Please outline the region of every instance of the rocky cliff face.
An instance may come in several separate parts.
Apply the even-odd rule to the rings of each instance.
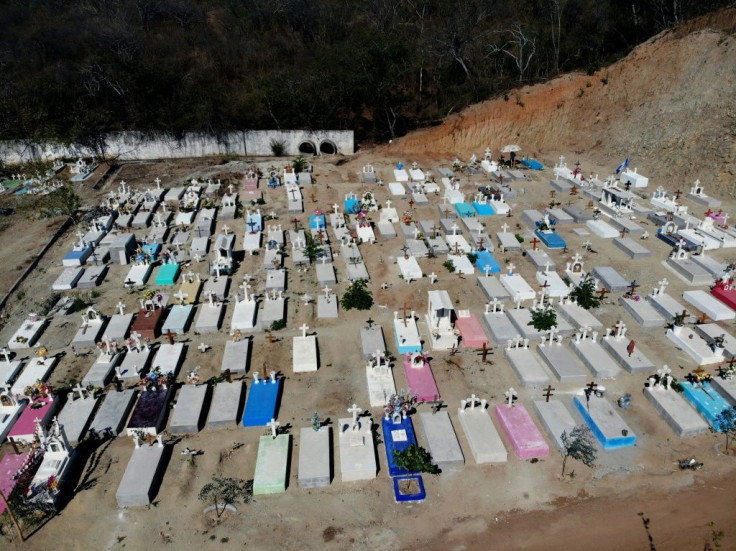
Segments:
[[[573,161],[576,154],[598,169],[603,177],[626,157],[657,184],[687,189],[697,177],[705,184],[706,191],[736,198],[736,11],[732,6],[663,33],[636,48],[625,58],[593,75],[569,74],[542,84],[522,88],[506,96],[475,105],[449,118],[440,126],[415,132],[394,142],[389,155],[457,156],[467,159],[473,152],[479,155],[490,145],[495,155],[504,144],[517,143],[548,165],[561,153]]]

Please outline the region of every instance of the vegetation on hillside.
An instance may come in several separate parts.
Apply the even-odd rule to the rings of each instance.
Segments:
[[[627,53],[630,49],[664,28],[727,4],[729,0],[690,0],[619,3],[612,0],[534,0],[530,2],[471,0],[368,0],[361,2],[326,0],[94,0],[80,2],[10,0],[0,12],[0,139],[53,139],[102,147],[101,132],[119,130],[159,131],[177,136],[186,131],[219,133],[232,129],[263,128],[331,128],[356,130],[358,139],[380,139],[401,134],[412,128],[433,123],[471,103],[502,94],[510,88],[570,70],[592,70]]]

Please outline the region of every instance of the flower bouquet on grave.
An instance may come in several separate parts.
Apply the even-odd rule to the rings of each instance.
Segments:
[[[17,336],[15,340],[17,342],[22,344],[27,342],[28,341],[27,337],[23,336]],[[29,326],[25,328],[30,330],[30,326]]]

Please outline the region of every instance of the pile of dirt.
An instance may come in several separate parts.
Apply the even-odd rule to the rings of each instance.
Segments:
[[[733,184],[736,162],[736,6],[700,18],[660,34],[638,47],[622,60],[592,75],[568,74],[542,84],[522,88],[504,97],[483,102],[450,117],[440,126],[415,132],[379,149],[386,156],[439,155],[467,159],[473,153],[480,155],[487,146],[492,148],[495,156],[506,143],[519,143],[528,155],[534,155],[546,164],[554,163],[558,154],[563,154],[573,161],[579,156],[600,167],[614,167],[629,155],[632,164],[660,184],[671,186],[688,186],[698,177],[712,195],[736,196]]]

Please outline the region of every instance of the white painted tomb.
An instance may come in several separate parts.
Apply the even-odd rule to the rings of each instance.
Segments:
[[[568,297],[563,297],[555,306],[558,314],[577,329],[585,327],[589,327],[593,330],[602,330],[603,324],[589,311],[579,306],[575,300]]]
[[[507,290],[513,300],[532,300],[536,297],[536,293],[520,274],[514,272],[515,267],[512,263],[507,266],[507,273],[500,275],[499,279],[501,283]]]
[[[166,462],[161,460],[165,449],[159,437],[159,442],[152,445],[145,444],[140,445],[136,438],[136,446],[126,468],[115,495],[118,508],[149,505],[155,497],[160,481],[163,476]]]
[[[418,280],[423,277],[423,272],[416,259],[412,256],[404,257],[406,256],[397,256],[397,263],[402,277],[408,284],[412,281]]]
[[[68,441],[72,446],[76,446],[80,442],[84,436],[91,420],[91,416],[97,404],[98,400],[95,396],[79,384],[72,391],[58,417],[58,421],[63,427]]]
[[[151,349],[146,346],[142,346],[138,343],[135,347],[128,343],[128,348],[121,364],[116,370],[116,375],[125,382],[132,382],[140,380],[140,372],[145,369],[148,365],[152,355]]]
[[[224,309],[223,303],[217,301],[214,295],[210,294],[207,298],[206,302],[198,307],[198,313],[195,324],[195,331],[199,333],[211,333],[219,331]]]
[[[371,417],[355,418],[339,418],[338,423],[341,473],[343,482],[375,479],[377,474],[377,469],[374,437],[371,429],[373,421]]]
[[[27,399],[16,399],[12,392],[8,392],[4,390],[0,390],[0,442],[4,442],[8,432],[29,402]]]
[[[318,368],[317,335],[306,335],[307,327],[304,323],[301,327],[302,335],[293,337],[293,370],[296,373],[309,372],[316,372]]]
[[[46,325],[46,320],[42,318],[38,318],[35,314],[30,314],[28,318],[23,322],[10,339],[8,343],[8,347],[13,350],[30,348],[36,344]]]
[[[706,365],[719,364],[724,361],[724,348],[713,347],[708,344],[689,327],[676,325],[666,331],[667,338],[674,343],[677,348],[687,353],[694,361],[699,366]]]
[[[684,291],[683,296],[684,300],[699,310],[707,315],[710,319],[715,321],[732,320],[736,317],[736,313],[730,308],[713,296],[702,290],[696,290],[692,291]]]
[[[586,222],[587,227],[596,235],[602,238],[607,239],[611,239],[619,236],[621,233],[612,226],[606,222],[600,219],[598,220],[590,220]]]
[[[281,292],[272,291],[270,294],[266,292],[261,315],[261,323],[263,327],[269,327],[276,321],[283,320],[285,316],[285,300],[283,297]]]
[[[179,368],[184,355],[184,343],[175,343],[173,344],[161,344],[159,347],[151,364],[151,368],[155,370],[158,368],[163,375],[172,373],[175,377]]]
[[[338,300],[337,296],[331,293],[329,287],[324,287],[324,294],[320,294],[317,298],[317,317],[320,319],[333,319],[338,317]]]
[[[257,303],[253,296],[248,294],[249,285],[245,282],[241,287],[245,293],[242,301],[240,298],[239,292],[235,290],[235,305],[231,322],[231,326],[230,333],[232,334],[236,331],[247,331],[252,330],[256,327]]]
[[[97,359],[82,380],[82,385],[85,387],[90,386],[104,388],[112,379],[114,369],[120,362],[123,358],[123,353],[117,352],[116,348],[110,348],[110,353],[107,352],[104,345]],[[111,341],[102,341],[107,344]]]
[[[537,271],[536,276],[537,282],[541,285],[549,285],[544,289],[545,296],[557,298],[565,297],[569,295],[571,290],[565,282],[555,270]]]
[[[459,333],[454,328],[454,310],[452,302],[447,291],[443,290],[428,291],[428,308],[425,318],[430,335],[429,342],[431,349],[436,350],[448,350],[457,346]]]
[[[461,405],[457,412],[459,420],[470,446],[476,464],[491,463],[505,463],[508,459],[508,455],[500,436],[486,409],[487,400],[479,400],[473,395],[468,399],[461,400]]]
[[[468,257],[463,254],[460,255],[448,254],[446,258],[452,262],[455,268],[455,273],[460,274],[467,275],[471,275],[475,273],[475,269],[473,265],[468,258]]]
[[[131,266],[124,280],[124,285],[127,287],[139,287],[145,285],[151,275],[152,265],[148,264],[139,264]]]
[[[388,397],[396,394],[396,390],[395,385],[392,366],[380,348],[374,352],[373,357],[366,366],[366,375],[369,398],[371,407],[381,407],[387,404]]]
[[[70,290],[74,288],[84,272],[84,268],[78,267],[68,267],[63,270],[52,285],[52,289],[57,291],[66,290]]]
[[[2,360],[0,360],[0,388],[5,388],[9,386],[20,371],[24,361],[18,360],[11,360],[11,352],[7,349],[0,349],[0,355],[2,356]]]
[[[45,382],[49,377],[58,361],[57,356],[45,357],[35,357],[30,359],[21,373],[10,388],[11,392],[16,395],[23,396],[26,388],[32,386],[38,381]]]
[[[82,315],[82,324],[80,328],[76,333],[72,341],[72,345],[78,347],[94,347],[101,336],[106,323],[106,321],[95,308],[89,307]]]

